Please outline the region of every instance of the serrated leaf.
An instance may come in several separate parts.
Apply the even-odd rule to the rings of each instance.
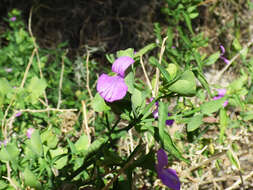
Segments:
[[[196,92],[196,84],[195,77],[192,71],[188,70],[186,70],[181,76],[179,80],[178,80],[174,83],[168,88],[170,91],[175,92],[179,94],[187,96],[191,96],[195,94]]]
[[[187,131],[190,132],[191,132],[195,130],[200,127],[200,125],[203,123],[202,118],[203,120],[203,116],[202,114],[198,114],[198,115],[193,116],[190,120],[187,126]]]
[[[93,99],[92,98],[91,105],[94,111],[99,112],[109,111],[110,109],[110,107],[106,105],[106,104],[103,98],[97,93]]]
[[[39,190],[43,188],[42,187],[41,184],[33,173],[27,168],[26,168],[23,174],[24,178],[24,181],[25,185]]]

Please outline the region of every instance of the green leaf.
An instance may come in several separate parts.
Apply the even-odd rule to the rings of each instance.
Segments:
[[[195,130],[200,127],[200,125],[203,123],[202,118],[203,120],[203,116],[202,114],[198,114],[198,115],[193,116],[190,120],[187,126],[187,131],[190,132],[191,132]]]
[[[172,80],[173,79],[175,78],[177,74],[177,70],[178,70],[176,65],[174,64],[168,64],[167,69],[166,69],[168,72]]]
[[[110,109],[110,107],[106,105],[106,104],[103,98],[97,93],[93,99],[92,98],[91,105],[94,111],[99,112],[109,111]]]
[[[45,80],[44,79],[40,79],[36,77],[33,77],[28,85],[27,89],[30,94],[29,99],[30,97],[30,102],[34,104],[35,103],[36,103],[39,97],[42,96],[47,86],[47,84]]]
[[[220,115],[219,113],[220,119],[220,129],[219,142],[222,143],[224,142],[224,137],[228,122],[228,117],[225,109],[223,108],[221,109],[220,110]]]
[[[218,60],[220,56],[220,52],[218,51],[216,52],[211,55],[204,61],[204,65],[207,65],[208,66],[213,64]]]
[[[182,12],[187,26],[193,36],[194,34],[192,27],[191,20],[191,19],[189,15],[187,14],[189,13],[183,12]]]
[[[163,76],[164,76],[168,83],[169,82],[171,81],[171,78],[168,72],[163,66],[159,64],[158,60],[152,57],[151,57],[149,61],[150,61],[156,65],[161,72]],[[154,59],[151,59],[152,58]]]
[[[4,182],[6,181],[0,180],[0,190],[2,190],[7,189],[5,188],[9,185],[6,183]]]
[[[165,129],[166,125],[166,120],[168,116],[168,105],[162,102],[159,102],[159,110],[158,116],[159,114],[158,121],[159,138],[161,142],[161,143],[165,148],[168,151],[174,156],[179,159],[186,162],[187,163],[189,163],[189,161],[182,156],[182,155],[173,142],[170,136],[166,131]]]
[[[168,27],[167,30],[167,38],[168,36],[167,40],[166,44],[167,43],[169,48],[171,48],[173,44],[173,41],[174,35],[173,31],[171,27]]]
[[[238,51],[242,49],[242,48],[238,39],[236,38],[235,38],[232,44],[236,51],[237,50]]]
[[[89,145],[89,143],[87,135],[83,134],[77,141],[75,144],[76,150],[79,151],[84,151],[88,149]]]
[[[172,140],[172,139],[168,133],[166,131],[164,134],[164,148],[174,156],[180,160],[181,160],[187,163],[188,164],[190,164],[190,161],[189,160],[184,158],[182,155],[182,154],[178,149]]]
[[[241,167],[240,166],[240,162],[238,158],[231,148],[227,151],[227,155],[232,165],[234,165],[239,171]]]
[[[154,43],[152,43],[145,46],[145,47],[140,50],[135,54],[134,53],[134,58],[141,56],[145,54],[150,51],[156,47],[158,46]]]
[[[166,120],[168,116],[168,107],[165,103],[161,102],[159,102],[158,117],[158,122],[159,136],[162,143],[164,143],[164,135],[166,124]]]
[[[117,51],[117,56],[118,58],[122,56],[128,56],[132,58],[134,58],[134,49],[132,48],[127,48],[129,49]]]
[[[89,155],[93,154],[97,154],[95,153],[107,142],[108,138],[109,137],[101,137],[97,139],[89,146],[89,147],[87,151],[85,151],[83,156],[85,160]]]
[[[128,92],[132,94],[134,90],[134,73],[133,72],[129,72],[125,78],[124,79],[125,82],[128,88]]]
[[[216,100],[212,100],[203,104],[200,106],[201,110],[202,113],[205,114],[209,115],[210,114],[218,111],[223,105],[225,101],[225,98],[223,98]]]
[[[134,108],[140,107],[142,104],[144,100],[143,101],[143,97],[142,92],[135,88],[131,97],[131,101]]]
[[[169,87],[169,90],[176,93],[187,96],[191,96],[195,94],[196,90],[196,84],[195,77],[192,71],[188,70],[186,70],[182,75],[179,80],[178,80]]]
[[[33,173],[27,168],[26,168],[23,174],[24,178],[24,181],[25,185],[36,189],[37,190],[42,189],[42,188],[41,184]]]
[[[66,155],[65,157],[64,155],[69,152],[68,151],[66,148],[58,147],[58,148],[54,150],[52,149],[51,148],[50,153],[52,157],[52,158],[59,157],[61,158],[55,160],[54,165],[56,169],[61,169],[66,165],[68,160],[68,156]]]
[[[0,93],[3,95],[5,95],[12,91],[12,88],[10,84],[9,83],[6,78],[0,78]]]
[[[77,152],[76,147],[72,141],[67,137],[68,138],[66,138],[69,146],[72,154],[76,154]]]
[[[197,12],[192,12],[194,13],[190,13],[189,16],[192,20],[193,19],[199,16],[199,13]]]
[[[52,129],[48,129],[42,133],[41,136],[42,143],[43,143],[47,142],[46,143],[49,148],[55,148],[58,143],[59,139],[58,138],[52,131]]]
[[[19,151],[16,145],[12,144],[7,144],[5,148],[2,144],[2,147],[0,153],[0,160],[5,161],[14,161],[18,158],[19,152]]]
[[[34,131],[31,136],[30,142],[30,146],[31,148],[37,155],[42,156],[43,154],[43,148],[40,135],[38,130],[34,130]]]

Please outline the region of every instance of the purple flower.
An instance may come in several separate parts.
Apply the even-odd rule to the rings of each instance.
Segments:
[[[126,56],[122,56],[115,60],[112,66],[112,71],[118,74],[119,75],[114,76],[110,76],[106,74],[102,74],[99,78],[97,84],[97,90],[98,92],[106,101],[111,102],[116,101],[122,99],[126,95],[128,88],[126,84],[125,85],[124,76],[125,72],[130,65],[134,63],[134,60],[130,57]]]
[[[161,180],[163,184],[170,188],[174,190],[180,190],[180,181],[177,175],[175,170],[168,168],[166,168],[168,164],[168,158],[164,150],[163,149],[159,149],[157,152],[157,158],[158,164],[155,166],[158,176]]]
[[[127,56],[122,56],[115,60],[112,66],[112,71],[118,74],[122,77],[124,77],[124,73],[127,68],[132,64],[134,63],[134,61],[131,57]]]
[[[35,129],[33,128],[29,128],[26,133],[27,138],[29,138],[30,140],[32,133],[33,133]]]
[[[126,84],[125,83],[123,78],[119,76],[109,76],[106,74],[102,74],[99,78],[97,84],[97,90],[98,92],[106,101],[111,102],[122,99],[126,95],[128,88]]]
[[[217,88],[218,96],[213,97],[213,100],[217,100],[224,97],[226,93],[226,89],[218,89]],[[223,107],[226,107],[228,104],[228,100],[225,100],[224,104],[223,102]]]
[[[16,21],[16,17],[14,16],[15,17],[11,17],[10,20],[11,21],[13,22]]]
[[[15,117],[18,117],[22,115],[22,112],[17,112],[19,113],[16,113]]]
[[[228,59],[223,56],[225,53],[225,49],[223,45],[220,45],[221,53],[221,54],[220,58],[227,64],[231,63],[230,62]]]

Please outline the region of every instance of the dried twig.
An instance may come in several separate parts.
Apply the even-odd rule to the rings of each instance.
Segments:
[[[155,88],[155,98],[158,94],[159,86],[159,80],[160,72],[158,66],[156,69],[156,73]],[[160,52],[159,60],[159,64],[161,64],[162,60],[162,57],[164,53],[165,49],[165,43],[168,37],[165,37],[163,40]]]
[[[32,7],[29,14],[28,26],[28,30],[30,35],[32,39],[33,44],[36,56],[38,64],[38,66],[40,74],[40,78],[43,78],[43,74],[42,72],[40,59],[38,50],[38,46],[37,46],[35,38],[32,32],[31,26],[31,22],[32,18],[33,7]],[[48,107],[48,101],[47,96],[45,90],[44,92],[44,98],[47,106],[45,107]]]
[[[145,69],[142,57],[142,54],[140,57],[140,61],[144,75],[146,79],[148,85],[152,93],[153,98],[155,95],[153,89],[152,91],[152,86],[147,74],[146,69]]]
[[[87,135],[88,139],[88,143],[90,144],[91,143],[90,130],[88,124],[88,119],[87,115],[85,102],[83,100],[81,101],[82,103],[83,117],[83,122],[82,126],[83,128],[83,132]]]
[[[59,85],[58,94],[58,98],[57,109],[59,109],[62,101],[61,100],[61,94],[62,86],[64,71],[64,57],[66,53],[67,55],[67,50],[63,56],[62,57],[61,65],[62,63],[60,78]]]
[[[239,179],[231,186],[230,187],[225,189],[226,190],[232,190],[237,188],[242,182],[242,181],[246,181],[247,179],[252,177],[253,175],[253,171],[251,171],[247,176],[243,177],[242,176],[243,180]]]

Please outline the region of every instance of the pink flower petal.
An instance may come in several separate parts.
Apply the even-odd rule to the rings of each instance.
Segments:
[[[225,49],[223,45],[220,45],[221,53],[221,55],[224,55],[225,53]]]
[[[123,99],[127,92],[128,88],[126,84],[125,83],[123,78],[119,76],[109,76],[106,74],[102,74],[99,78],[97,84],[97,90],[100,95],[108,102],[112,102],[118,100]]]
[[[224,104],[223,102],[223,107],[226,107],[228,104],[228,100],[225,100]]]
[[[33,133],[35,129],[33,128],[29,128],[26,133],[27,138],[29,138],[30,140],[32,133]]]
[[[130,65],[134,63],[134,61],[131,57],[127,56],[122,56],[115,60],[112,66],[112,71],[118,74],[122,77],[124,77],[124,73]]]
[[[219,96],[224,97],[226,93],[226,89],[217,89],[218,95]]]
[[[227,64],[231,63],[230,62],[228,59],[222,56],[220,58]]]

